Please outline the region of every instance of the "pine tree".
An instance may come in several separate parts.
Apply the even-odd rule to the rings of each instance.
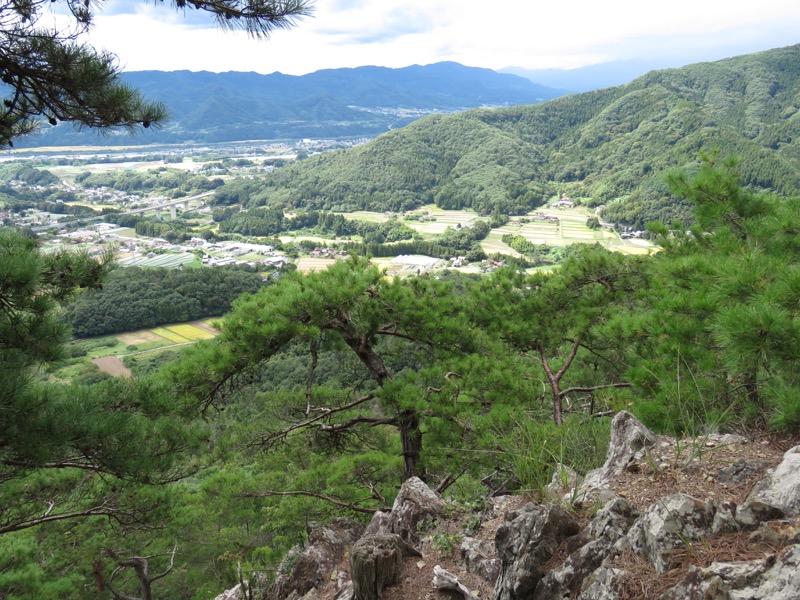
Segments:
[[[99,287],[112,262],[96,260],[83,253],[41,253],[36,241],[11,230],[0,230],[0,534],[54,521],[100,515],[122,519],[140,519],[142,511],[125,482],[160,483],[179,479],[189,473],[176,459],[196,447],[201,432],[178,416],[165,386],[156,382],[114,380],[88,387],[40,383],[35,374],[40,368],[60,359],[68,330],[57,318],[58,305],[78,289]]]
[[[35,130],[40,119],[55,125],[62,120],[93,128],[123,127],[133,131],[140,126],[145,128],[163,123],[168,116],[164,105],[146,101],[140,93],[120,81],[116,56],[106,52],[99,52],[79,39],[90,27],[99,1],[52,0],[21,0],[2,4],[0,8],[0,80],[4,85],[5,98],[0,109],[0,148],[14,145],[12,139]],[[292,26],[295,20],[309,13],[309,0],[267,0],[260,2],[241,0],[172,0],[173,8],[182,10],[191,9],[206,11],[214,15],[219,26],[224,29],[242,28],[254,37],[267,37],[274,30]],[[38,23],[45,8],[58,1],[65,3],[75,21],[72,28],[60,31],[44,28]]]

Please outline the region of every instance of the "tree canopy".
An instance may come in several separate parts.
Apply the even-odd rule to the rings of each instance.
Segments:
[[[175,463],[175,457],[197,446],[199,430],[177,416],[177,408],[169,403],[166,387],[155,382],[115,380],[94,386],[44,384],[35,377],[39,367],[60,359],[68,329],[57,319],[57,306],[78,289],[99,287],[112,261],[98,261],[84,254],[58,252],[44,255],[35,241],[11,230],[0,230],[0,459],[0,534],[49,522],[95,515],[138,518],[139,512],[121,481],[157,483],[181,479],[191,468]]]
[[[5,98],[0,109],[0,147],[12,146],[14,138],[33,131],[42,119],[54,126],[62,120],[93,128],[125,127],[130,130],[161,124],[168,116],[164,105],[147,101],[138,91],[122,82],[116,56],[104,51],[100,52],[79,39],[89,28],[100,2],[65,0],[24,0],[3,2],[0,6],[0,77]],[[200,10],[214,15],[218,26],[224,29],[243,29],[256,38],[268,37],[272,31],[292,26],[297,19],[310,13],[310,0],[266,0],[262,2],[243,0],[172,0],[171,5],[178,10]],[[69,10],[73,20],[69,28],[60,30],[44,27],[40,22],[42,15],[55,3]]]

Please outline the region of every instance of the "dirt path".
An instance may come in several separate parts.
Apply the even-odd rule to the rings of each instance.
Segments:
[[[130,369],[125,366],[117,356],[107,356],[103,357],[95,358],[91,361],[102,371],[116,377],[130,378],[132,374]]]

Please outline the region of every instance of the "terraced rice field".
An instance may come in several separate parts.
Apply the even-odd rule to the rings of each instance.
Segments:
[[[559,228],[557,224],[541,221],[534,221],[520,226],[509,224],[493,230],[491,234],[497,233],[499,238],[506,234],[519,235],[533,243],[540,244],[544,244],[553,243],[559,239]]]
[[[461,210],[444,210],[440,209],[434,205],[427,205],[415,212],[419,214],[426,212],[432,217],[436,217],[436,221],[403,221],[406,225],[424,235],[438,235],[443,233],[449,227],[455,228],[458,225],[466,226],[467,224],[481,220],[486,220],[486,217],[481,217],[472,212]]]
[[[174,343],[187,343],[215,337],[215,333],[212,332],[210,327],[197,326],[192,324],[180,324],[168,326],[153,328],[149,332]]]
[[[495,254],[503,254],[518,257],[522,256],[521,254],[506,244],[501,240],[502,234],[498,233],[500,229],[496,229],[491,231],[487,238],[481,241],[481,246],[486,253],[490,255]]]

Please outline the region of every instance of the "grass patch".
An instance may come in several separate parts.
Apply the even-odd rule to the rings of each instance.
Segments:
[[[123,364],[132,371],[133,375],[140,376],[156,371],[166,363],[175,360],[181,356],[184,348],[171,348],[166,348],[150,352],[123,357]]]
[[[74,340],[66,345],[67,356],[75,357],[85,356],[92,358],[114,355],[125,352],[127,345],[113,336],[100,337],[77,340]]]

